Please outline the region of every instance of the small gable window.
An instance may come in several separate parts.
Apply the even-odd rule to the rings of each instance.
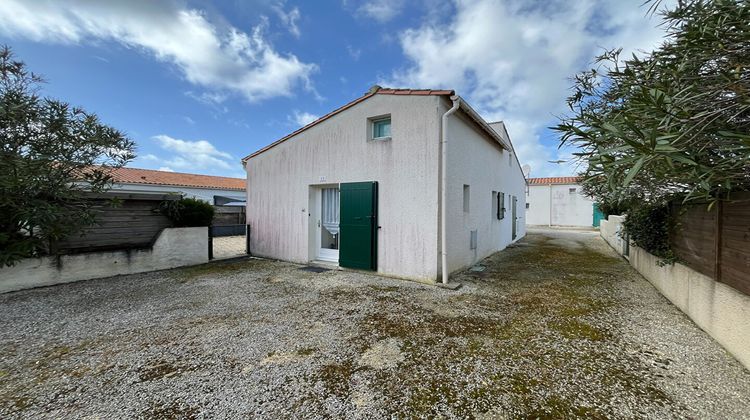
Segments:
[[[391,118],[389,117],[377,119],[372,121],[372,137],[374,140],[383,139],[389,139],[391,136]]]

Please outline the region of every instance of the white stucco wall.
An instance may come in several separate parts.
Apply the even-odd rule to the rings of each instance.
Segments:
[[[112,191],[124,191],[132,193],[175,193],[183,195],[187,198],[196,198],[214,204],[214,196],[217,195],[227,197],[235,197],[245,199],[245,191],[230,190],[186,187],[163,185],[133,184],[115,183],[112,187]]]
[[[439,149],[438,96],[410,96],[376,95],[345,111],[250,159],[247,163],[248,186],[247,217],[251,227],[250,250],[253,255],[305,263],[311,260],[309,220],[313,218],[310,212],[310,186],[366,181],[379,182],[378,213],[379,221],[377,262],[378,272],[388,275],[428,281],[435,281],[438,265],[438,179]],[[393,139],[385,141],[368,141],[368,118],[391,114]]]
[[[167,228],[162,231],[151,249],[142,249],[126,251],[112,251],[67,255],[52,257],[25,259],[13,266],[0,268],[0,293],[38,287],[125,274],[130,274],[204,263],[208,261],[208,233],[206,227],[191,227],[187,228]]]
[[[629,263],[669,300],[693,320],[697,325],[711,336],[746,367],[750,369],[750,315],[750,297],[722,283],[716,281],[680,263],[663,266],[658,265],[659,258],[632,244],[629,251]],[[621,228],[622,216],[609,216],[608,221],[602,220],[601,235],[618,253],[622,254],[622,240],[617,233]]]
[[[577,184],[559,184],[555,185],[529,185],[527,200],[529,207],[526,211],[526,223],[530,225],[565,226],[591,227],[593,223],[593,200],[582,193],[582,187]],[[570,193],[570,188],[576,188],[576,193]]]
[[[621,255],[624,255],[626,243],[621,234],[622,228],[622,224],[624,220],[624,216],[609,215],[607,219],[602,219],[600,223],[600,234],[605,241]]]
[[[449,272],[460,270],[504,248],[512,242],[512,227],[511,196],[517,197],[517,240],[525,236],[525,181],[517,160],[509,151],[501,149],[499,145],[475,125],[460,111],[449,117],[447,133],[448,137],[447,150],[447,197],[446,206],[447,220],[448,262]],[[497,219],[493,210],[492,191],[505,193],[505,217],[501,220]],[[470,193],[470,212],[464,212],[463,201],[463,185],[469,185]],[[470,235],[471,230],[477,230],[477,249],[470,249]],[[441,108],[441,112],[447,111],[448,103]]]

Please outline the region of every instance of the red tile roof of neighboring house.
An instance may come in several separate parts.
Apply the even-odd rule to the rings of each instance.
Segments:
[[[113,169],[111,173],[116,183],[138,184],[163,185],[214,189],[237,190],[246,190],[246,179],[204,175],[183,173],[141,169],[122,167],[124,168]]]
[[[527,179],[530,185],[539,185],[562,184],[577,184],[581,182],[581,177],[570,176],[568,177],[554,177],[532,178]]]
[[[326,114],[312,122],[298,129],[276,141],[242,159],[243,162],[257,155],[262,153],[275,146],[316,125],[336,115],[377,94],[398,95],[404,95],[427,96],[431,95],[440,96],[451,96],[455,94],[454,90],[409,89],[404,89],[382,88],[378,86],[373,86],[366,94]]]

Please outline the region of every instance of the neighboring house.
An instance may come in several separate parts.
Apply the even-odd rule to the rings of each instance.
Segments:
[[[598,227],[603,216],[594,201],[583,193],[579,177],[552,177],[548,178],[529,178],[526,205],[526,225],[562,226],[577,227]]]
[[[112,190],[137,193],[179,193],[186,197],[200,199],[214,205],[225,205],[244,206],[246,197],[245,191],[246,179],[161,171],[123,167],[123,168],[114,169],[111,173],[114,179]]]
[[[319,260],[346,267],[376,271],[386,275],[430,282],[448,279],[446,274],[469,266],[524,236],[523,213],[526,183],[503,123],[488,124],[462,99],[449,90],[421,90],[387,89],[374,86],[368,93],[244,158],[248,181],[247,220],[250,227],[250,252],[254,255],[304,263]]]

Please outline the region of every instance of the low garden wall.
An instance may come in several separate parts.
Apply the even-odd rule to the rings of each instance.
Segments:
[[[0,268],[0,293],[103,277],[159,270],[208,262],[208,227],[188,227],[186,228],[166,228],[161,231],[151,247],[147,248],[92,252],[75,254],[25,259],[10,267]]]
[[[632,244],[630,244],[628,257],[630,264],[669,300],[687,315],[747,368],[750,369],[750,308],[750,297],[734,288],[719,282],[680,263],[670,265],[658,266],[659,258]],[[624,255],[624,240],[617,235],[621,228],[622,216],[609,216],[608,221],[601,221],[601,235],[619,254]]]
[[[608,219],[602,219],[600,222],[600,234],[605,241],[621,255],[625,255],[627,253],[626,242],[620,235],[621,228],[624,217],[622,216],[615,216],[613,215],[608,217]]]

